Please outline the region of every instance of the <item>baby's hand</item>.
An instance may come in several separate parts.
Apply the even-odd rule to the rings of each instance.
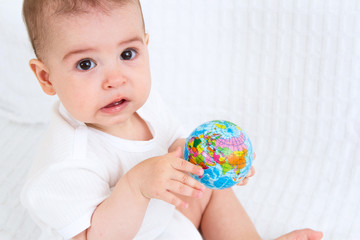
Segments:
[[[151,158],[144,161],[135,166],[131,171],[132,178],[131,181],[135,181],[137,184],[135,185],[144,197],[149,198],[155,198],[163,200],[177,207],[183,207],[187,208],[188,204],[175,195],[174,193],[191,197],[200,198],[205,190],[205,186],[191,177],[188,173],[190,173],[201,176],[204,172],[202,168],[191,163],[181,158],[182,155],[181,148],[177,148],[174,152],[171,152],[162,156]]]
[[[255,170],[253,166],[251,166],[251,168],[249,172],[242,181],[241,181],[236,185],[239,186],[243,186],[247,184],[249,180],[249,178],[253,176],[255,174]],[[255,160],[256,156],[255,152],[254,154],[253,161]]]

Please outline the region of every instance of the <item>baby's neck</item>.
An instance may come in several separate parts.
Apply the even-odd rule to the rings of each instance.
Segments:
[[[85,124],[89,127],[91,127],[99,130],[109,134],[123,139],[137,141],[147,141],[152,139],[153,137],[148,125],[146,123],[136,112],[127,122],[117,126],[115,126],[110,129],[103,129],[91,124]]]

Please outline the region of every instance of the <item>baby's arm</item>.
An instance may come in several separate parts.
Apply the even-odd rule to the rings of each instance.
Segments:
[[[201,175],[203,172],[202,168],[194,165],[180,158],[182,153],[179,147],[176,150],[165,155],[148,159],[140,163],[133,168],[120,179],[114,188],[110,196],[97,207],[93,214],[90,228],[75,237],[75,239],[118,239],[120,235],[122,239],[133,239],[140,227],[143,219],[150,199],[155,198],[163,200],[172,204],[178,207],[181,206],[186,207],[187,203],[175,194],[192,197],[200,197],[205,188],[202,184],[190,177],[186,172]]]
[[[128,178],[125,174],[118,182],[114,188],[110,196],[99,205],[97,207],[92,216],[91,223],[91,227],[73,238],[76,239],[116,239],[120,235],[124,239],[132,239],[140,227],[143,218],[149,201],[149,199],[144,198],[135,191],[133,191],[128,183]]]

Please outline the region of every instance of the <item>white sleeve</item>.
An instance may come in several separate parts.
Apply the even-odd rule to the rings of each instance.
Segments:
[[[21,197],[23,204],[34,217],[39,221],[55,230],[66,239],[70,239],[83,231],[89,227],[92,214],[96,207],[106,198],[110,195],[110,190],[106,176],[102,167],[83,161],[81,162],[69,162],[56,164],[46,169],[34,178],[33,177],[25,187]]]

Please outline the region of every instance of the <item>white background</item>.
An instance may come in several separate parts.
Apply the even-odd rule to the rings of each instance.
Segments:
[[[309,227],[323,231],[326,239],[343,240],[357,240],[360,235],[360,42],[360,0],[150,0],[142,0],[147,32],[151,35],[149,45],[153,84],[189,131],[202,122],[215,119],[225,119],[235,122],[247,132],[251,139],[257,156],[255,163],[256,174],[246,187],[236,188],[236,192],[261,235],[267,240],[297,228]],[[34,147],[49,118],[49,107],[56,98],[44,95],[26,63],[33,55],[22,20],[20,0],[0,0],[0,145],[0,239],[36,239],[38,231],[18,202],[18,195],[30,164]]]

